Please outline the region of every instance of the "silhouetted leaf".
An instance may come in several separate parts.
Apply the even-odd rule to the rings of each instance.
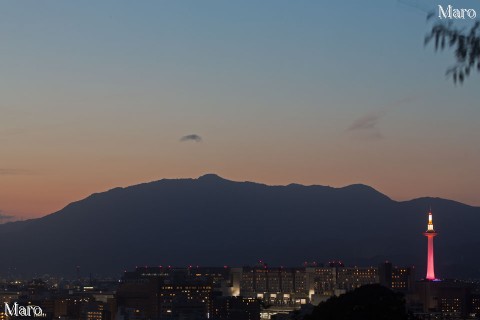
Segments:
[[[454,48],[454,56],[456,60],[456,65],[451,68],[447,69],[446,75],[449,76],[451,75],[455,84],[458,80],[461,84],[470,75],[472,70],[480,71],[480,38],[476,31],[480,28],[480,21],[476,21],[470,29],[466,28],[456,29],[451,21],[447,23],[443,22],[438,22],[433,25],[430,33],[426,35],[424,42],[427,46],[435,37],[434,46],[435,51],[441,50],[443,51],[447,45]],[[432,13],[428,13],[427,20],[431,18]]]
[[[455,44],[457,40],[457,36],[456,33],[454,34],[450,37],[449,46],[451,47]]]
[[[428,13],[427,16],[426,20],[429,21],[433,16],[434,18],[435,13],[436,12],[432,11]]]
[[[432,34],[425,36],[424,43],[424,45],[427,45],[431,40],[433,36]]]

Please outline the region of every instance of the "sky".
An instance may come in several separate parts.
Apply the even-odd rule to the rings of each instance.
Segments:
[[[326,185],[339,187],[355,183],[367,184],[398,201],[427,196],[442,197],[480,206],[480,74],[473,74],[461,87],[445,76],[446,69],[454,63],[452,52],[437,52],[422,43],[431,25],[426,20],[426,12],[448,2],[404,0],[358,1],[290,1],[276,0],[254,1],[147,1],[25,1],[0,1],[0,215],[23,219],[43,216],[96,192],[166,178],[195,178],[207,173],[215,173],[230,180],[259,182],[273,185],[294,183]],[[479,1],[455,1],[455,6],[480,10]]]

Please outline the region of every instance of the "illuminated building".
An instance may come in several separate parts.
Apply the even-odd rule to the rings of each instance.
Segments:
[[[421,313],[429,315],[441,314],[443,318],[454,319],[464,319],[472,310],[472,297],[471,293],[474,286],[470,283],[453,280],[449,281],[433,281],[425,280],[416,283],[416,297],[420,300],[416,301],[422,306]]]
[[[334,295],[338,295],[368,284],[375,284],[380,282],[379,271],[378,267],[345,267],[342,262],[330,263],[325,267],[282,268],[263,266],[236,268],[232,269],[234,279],[241,279],[232,282],[232,292],[237,292],[241,296],[245,297],[258,298],[270,305],[288,307],[297,307],[310,302],[316,304]],[[393,267],[389,266],[390,280],[388,286],[393,287],[398,291],[410,291],[414,284],[414,275],[413,268],[405,267]]]
[[[434,269],[434,247],[433,240],[434,238],[437,234],[434,229],[432,218],[432,215],[431,210],[429,213],[427,231],[423,233],[428,239],[428,244],[427,265],[427,269],[426,280],[430,280],[431,281],[436,280]]]
[[[19,296],[20,296],[20,292],[6,292],[8,291],[1,292],[0,290],[0,302],[5,303],[3,302],[11,303],[18,300]],[[0,308],[1,311],[3,309],[1,308]]]
[[[309,303],[317,304],[332,296],[353,290],[363,285],[379,283],[379,267],[346,267],[340,262],[329,263],[327,267],[319,266],[295,267],[291,268],[279,267],[270,267],[262,262],[258,265],[234,268],[224,267],[203,268],[199,267],[181,268],[141,267],[132,272],[125,272],[116,294],[122,314],[131,320],[144,318],[167,319],[178,319],[182,317],[204,317],[208,315],[223,319],[257,319],[257,305],[253,300],[270,307],[261,310],[261,317],[294,311]],[[390,267],[390,286],[400,290],[410,287],[413,275],[410,268]]]
[[[379,265],[379,276],[380,284],[389,288],[395,291],[405,292],[409,292],[414,290],[415,286],[415,271],[414,267],[406,267],[392,266],[392,263],[388,262]]]
[[[472,295],[471,303],[472,307],[472,313],[474,313],[479,316],[480,316],[480,294],[475,294],[477,295]]]
[[[350,291],[367,284],[372,284],[379,283],[378,269],[374,267],[348,267],[344,268],[337,268],[337,282],[336,289]]]
[[[85,320],[105,320],[110,319],[110,313],[105,307],[104,303],[100,302],[95,302],[91,302],[85,303],[82,308],[82,319]]]
[[[143,277],[139,275],[136,279],[134,276],[134,272],[130,273],[126,273],[122,279],[117,291],[117,296],[118,304],[120,307],[120,313],[128,319],[135,319],[158,318],[159,301],[156,297],[158,294],[158,289],[162,281],[159,279],[151,277]]]
[[[337,268],[331,267],[315,267],[313,273],[313,287],[314,293],[319,295],[326,296],[333,296],[336,288],[337,271],[336,273]]]
[[[392,284],[391,288],[395,291],[408,291],[413,290],[414,286],[414,268],[406,267],[393,267],[392,270]]]
[[[294,306],[308,303],[309,299],[309,278],[307,274],[306,268],[290,268],[276,267],[272,268],[265,265],[261,265],[253,267],[236,268],[232,270],[234,279],[240,279],[240,282],[233,281],[233,292],[238,292],[240,296],[250,298],[258,298],[269,304],[279,306]]]
[[[199,283],[195,281],[186,281],[182,283],[175,282],[170,284],[166,283],[160,286],[160,289],[158,293],[159,303],[159,318],[162,319],[199,319],[208,318],[210,313],[211,301],[213,297],[213,290],[212,286],[206,283]]]
[[[205,268],[141,267],[132,272],[125,272],[117,291],[118,304],[121,308],[121,314],[130,319],[202,319],[207,318],[210,313],[211,303],[213,297],[214,289],[220,289],[221,282],[226,282],[229,277],[230,269],[225,267]]]
[[[218,297],[213,300],[212,308],[212,312],[210,315],[210,319],[215,320],[260,320],[260,304],[258,300],[253,298],[233,297]]]

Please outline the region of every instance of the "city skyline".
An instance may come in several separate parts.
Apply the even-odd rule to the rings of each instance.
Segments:
[[[66,316],[76,319],[95,320],[114,320],[118,314],[127,319],[157,319],[172,320],[195,314],[197,319],[213,319],[217,320],[240,319],[245,320],[276,319],[279,314],[285,319],[311,319],[307,314],[314,314],[317,307],[322,308],[330,302],[363,292],[368,298],[368,305],[372,305],[372,294],[377,291],[379,298],[374,314],[378,316],[378,309],[390,305],[388,295],[395,295],[401,304],[392,310],[383,311],[389,317],[396,311],[403,311],[404,317],[399,319],[407,319],[406,311],[421,318],[427,314],[453,319],[465,319],[467,315],[476,320],[480,314],[480,285],[478,281],[453,279],[438,281],[415,280],[415,268],[410,266],[396,266],[387,261],[373,267],[349,267],[337,262],[325,266],[283,267],[268,267],[262,262],[254,266],[230,267],[224,266],[196,267],[138,267],[127,270],[119,277],[98,278],[94,276],[82,277],[78,269],[75,279],[45,275],[39,278],[21,280],[17,277],[0,278],[0,296],[8,308],[0,311],[0,319],[13,315],[17,307],[28,303],[38,314],[48,319],[60,318]],[[344,300],[339,307],[337,313],[350,305]],[[359,302],[353,302],[353,312],[359,309]],[[299,310],[305,314],[298,318]]]
[[[430,26],[426,21],[426,12],[435,8],[429,1],[391,1],[360,3],[355,1],[291,3],[287,1],[197,2],[118,1],[54,2],[5,2],[0,4],[1,30],[5,50],[1,52],[2,69],[0,139],[2,146],[0,165],[0,211],[2,215],[24,219],[44,216],[93,193],[165,178],[194,178],[206,173],[215,173],[232,180],[284,185],[292,183],[341,186],[359,183],[371,186],[395,200],[404,200],[427,196],[447,198],[476,206],[480,206],[480,147],[478,74],[474,74],[461,86],[455,86],[444,72],[454,62],[448,52],[435,53],[432,47],[424,47],[423,40]],[[473,6],[470,1],[457,1],[458,6]]]

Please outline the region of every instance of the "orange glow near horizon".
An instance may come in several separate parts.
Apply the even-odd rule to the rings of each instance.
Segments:
[[[324,175],[324,179],[310,177],[306,174],[299,174],[297,179],[289,179],[278,172],[280,168],[273,168],[257,173],[245,168],[234,174],[222,169],[220,173],[210,169],[202,172],[191,170],[190,175],[160,173],[158,175],[153,172],[135,176],[134,172],[125,171],[123,176],[120,169],[117,175],[111,176],[104,172],[97,172],[89,174],[85,172],[83,176],[74,178],[70,176],[52,178],[48,179],[40,174],[32,174],[28,176],[11,176],[3,177],[8,183],[0,186],[0,200],[2,212],[7,215],[12,215],[19,219],[24,219],[40,217],[58,211],[70,203],[84,198],[93,193],[103,192],[116,187],[126,187],[131,185],[163,179],[190,178],[196,178],[207,173],[215,173],[227,179],[237,181],[249,181],[274,185],[287,185],[291,183],[298,183],[306,185],[328,185],[334,187],[341,187],[351,184],[362,182],[348,179],[346,175],[337,175],[336,177]],[[393,185],[383,184],[379,181],[372,180],[364,183],[371,186],[395,200],[407,200],[428,195],[428,188],[421,189],[418,184],[416,190],[410,189],[408,194],[405,189]],[[443,197],[448,198],[448,194],[444,193]],[[431,196],[442,196],[435,194]]]
[[[202,126],[209,130],[191,130],[199,124],[178,122],[178,128],[167,121],[142,119],[142,123],[132,125],[124,118],[117,119],[115,126],[129,128],[128,133],[96,123],[80,123],[66,127],[46,129],[42,131],[20,133],[5,141],[3,147],[10,151],[2,156],[1,168],[12,168],[0,172],[0,210],[7,215],[14,215],[21,219],[43,216],[61,209],[69,203],[112,188],[121,187],[167,178],[196,178],[207,173],[214,173],[233,181],[250,181],[272,185],[286,185],[293,183],[339,187],[357,183],[368,185],[393,199],[402,201],[427,196],[446,198],[472,205],[480,205],[477,163],[475,157],[464,157],[459,144],[449,149],[434,136],[421,141],[430,144],[430,152],[423,152],[423,145],[410,143],[417,138],[408,131],[390,132],[390,141],[360,141],[339,130],[348,118],[336,124],[327,123],[318,129],[306,114],[298,130],[270,120],[271,128],[267,135],[263,122],[255,124],[253,119],[243,119],[248,126],[237,123],[234,118],[204,120]],[[179,138],[190,132],[197,132],[203,137],[203,142],[180,142]],[[99,122],[108,120],[100,117]],[[330,136],[337,136],[333,141]]]

